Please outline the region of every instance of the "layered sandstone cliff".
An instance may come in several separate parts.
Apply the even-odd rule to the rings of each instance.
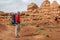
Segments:
[[[21,20],[21,22],[23,22],[28,25],[34,25],[38,26],[36,25],[41,26],[57,26],[59,24],[60,26],[60,5],[55,1],[53,1],[52,5],[49,0],[45,0],[41,5],[39,8],[35,3],[32,3],[27,6],[27,11],[22,11],[20,16]],[[4,22],[6,19],[6,21],[10,21],[11,19],[11,13],[7,13],[0,11],[0,22],[3,18]]]
[[[28,10],[27,8],[27,11],[22,12],[21,17],[23,21],[32,25],[37,25],[42,26],[40,25],[48,26],[52,26],[50,25],[57,26],[55,25],[60,24],[60,20],[59,22],[60,18],[60,5],[55,1],[54,0],[52,4],[51,5],[49,0],[45,0],[41,5],[42,6],[38,7],[37,6],[34,2],[32,5],[32,3],[27,6]],[[29,8],[31,11],[28,11]],[[36,6],[33,5],[34,3],[35,5]]]

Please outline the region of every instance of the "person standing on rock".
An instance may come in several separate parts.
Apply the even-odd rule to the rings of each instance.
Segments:
[[[20,12],[19,12],[15,14],[15,21],[16,23],[15,34],[16,37],[19,37],[19,34],[18,34],[20,30]]]

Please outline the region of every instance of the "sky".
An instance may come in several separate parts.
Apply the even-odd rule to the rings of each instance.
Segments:
[[[39,7],[44,0],[0,0],[0,11],[9,12],[14,12],[27,10],[27,5],[31,3],[32,2],[36,3]],[[60,4],[60,0],[56,0],[59,4]],[[52,3],[54,1],[52,0],[48,0]]]

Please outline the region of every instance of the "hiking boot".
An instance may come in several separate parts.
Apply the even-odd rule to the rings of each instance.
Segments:
[[[21,36],[17,35],[16,38],[19,38]]]

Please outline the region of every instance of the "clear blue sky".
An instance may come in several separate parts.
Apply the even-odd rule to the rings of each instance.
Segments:
[[[0,0],[0,11],[11,12],[17,11],[15,12],[20,11],[28,10],[27,9],[27,5],[32,2],[36,3],[39,7],[44,0]],[[60,0],[56,0],[57,1],[60,5]],[[52,3],[54,1],[52,0],[48,0]]]

